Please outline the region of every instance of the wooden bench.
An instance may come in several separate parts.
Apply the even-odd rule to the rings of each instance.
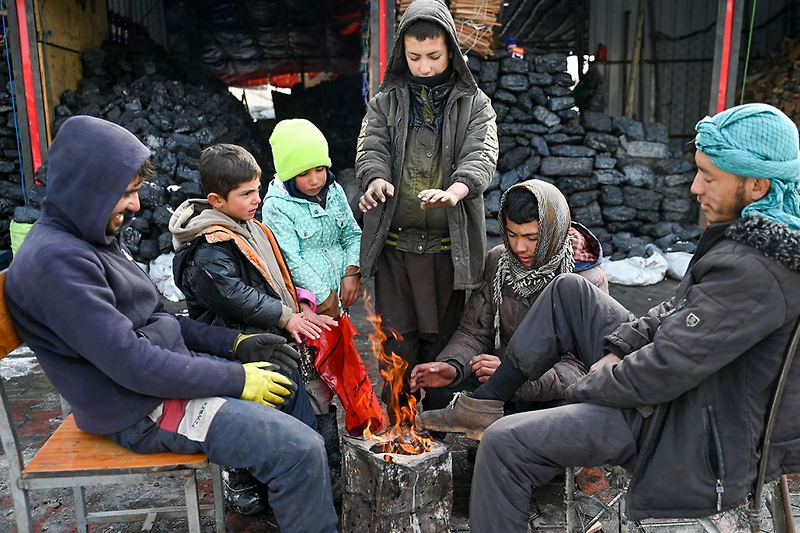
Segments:
[[[74,496],[76,525],[78,533],[87,533],[89,523],[110,523],[144,521],[143,531],[149,531],[157,518],[187,518],[189,532],[200,533],[200,516],[214,515],[217,532],[224,533],[224,521],[220,466],[211,464],[214,504],[199,505],[196,471],[210,464],[205,454],[185,455],[170,453],[140,454],[124,449],[105,436],[89,434],[78,429],[72,415],[68,416],[26,466],[22,455],[20,444],[3,380],[0,375],[0,438],[9,463],[9,479],[18,533],[33,533],[29,491],[43,489],[72,488]],[[150,482],[170,478],[183,479],[186,504],[181,506],[87,512],[84,486]],[[23,343],[15,330],[5,303],[6,270],[0,273],[0,360]]]

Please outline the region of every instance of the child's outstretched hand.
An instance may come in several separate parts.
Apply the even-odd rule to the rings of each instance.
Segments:
[[[418,196],[421,203],[420,206],[421,210],[448,207],[453,207],[469,193],[469,188],[462,183],[457,182],[451,185],[447,190],[435,189],[427,189],[420,192]]]
[[[330,316],[317,314],[306,304],[301,304],[301,308],[302,310],[301,315],[310,323],[322,329],[329,331],[334,327],[338,326],[338,322]]]
[[[322,330],[320,326],[310,321],[301,313],[296,313],[291,316],[285,328],[292,336],[298,344],[302,343],[302,336],[314,339],[318,339]]]
[[[394,186],[383,178],[377,178],[371,181],[366,192],[359,200],[359,206],[361,211],[365,213],[378,205],[378,203],[383,203],[389,198],[393,197],[394,193]]]
[[[348,308],[357,300],[361,291],[361,287],[360,276],[357,274],[343,277],[342,280],[340,294],[340,300],[343,308]]]

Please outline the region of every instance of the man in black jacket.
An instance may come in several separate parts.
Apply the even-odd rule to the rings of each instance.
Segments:
[[[702,517],[742,505],[755,482],[765,420],[788,341],[800,314],[800,161],[797,127],[782,112],[765,104],[747,104],[704,119],[697,124],[697,174],[691,187],[710,223],[674,298],[636,320],[618,303],[575,275],[560,276],[543,292],[510,341],[506,358],[490,380],[472,394],[467,404],[475,415],[494,412],[495,420],[503,415],[496,407],[525,381],[538,378],[566,352],[574,353],[591,371],[564,392],[569,406],[500,418],[486,430],[479,448],[472,487],[470,516],[472,532],[526,531],[530,493],[567,467],[618,464],[634,472],[627,495],[628,515],[635,520],[652,517]],[[770,444],[767,480],[800,468],[800,428],[795,421],[800,400],[800,364],[793,365]],[[454,402],[447,410],[423,413],[422,418],[464,419],[464,405]]]

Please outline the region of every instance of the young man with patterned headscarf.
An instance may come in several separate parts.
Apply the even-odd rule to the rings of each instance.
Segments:
[[[637,320],[613,299],[572,273],[557,277],[541,294],[509,343],[506,357],[490,381],[472,393],[478,410],[494,411],[497,419],[485,432],[477,454],[470,503],[471,531],[527,531],[530,492],[570,466],[620,465],[634,473],[627,494],[627,513],[631,520],[664,517],[704,517],[743,505],[756,479],[766,417],[788,344],[800,316],[800,157],[797,127],[784,113],[766,104],[749,104],[733,108],[698,122],[696,139],[698,171],[691,188],[709,222],[676,295]],[[509,399],[517,387],[550,369],[568,351],[590,367],[590,372],[564,391],[569,405],[504,417],[492,404]],[[785,393],[772,431],[766,480],[800,469],[800,431],[795,414],[800,403],[800,363],[794,362],[787,375]]]
[[[489,379],[503,359],[509,340],[542,290],[560,273],[578,272],[607,293],[608,287],[605,275],[599,265],[601,250],[599,241],[583,226],[571,220],[567,201],[557,187],[540,180],[531,180],[512,186],[502,195],[498,219],[503,242],[487,253],[482,283],[470,296],[456,332],[434,362],[419,364],[413,370],[411,376],[412,392],[424,388],[426,392],[426,404],[431,409],[439,409],[448,404],[455,392],[474,390]],[[510,408],[516,411],[551,405],[553,401],[563,400],[563,390],[587,372],[585,368],[575,357],[566,356],[538,380],[526,382],[518,391]],[[462,396],[458,401],[469,402],[468,396]]]

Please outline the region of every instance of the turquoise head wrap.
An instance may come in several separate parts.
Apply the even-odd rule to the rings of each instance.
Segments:
[[[800,151],[797,127],[783,112],[767,104],[754,103],[734,107],[700,121],[696,126],[697,135],[695,142],[697,148],[707,155],[713,164],[722,170],[744,177],[770,179],[770,187],[766,196],[744,208],[742,217],[756,214],[787,225],[791,229],[800,231]]]

